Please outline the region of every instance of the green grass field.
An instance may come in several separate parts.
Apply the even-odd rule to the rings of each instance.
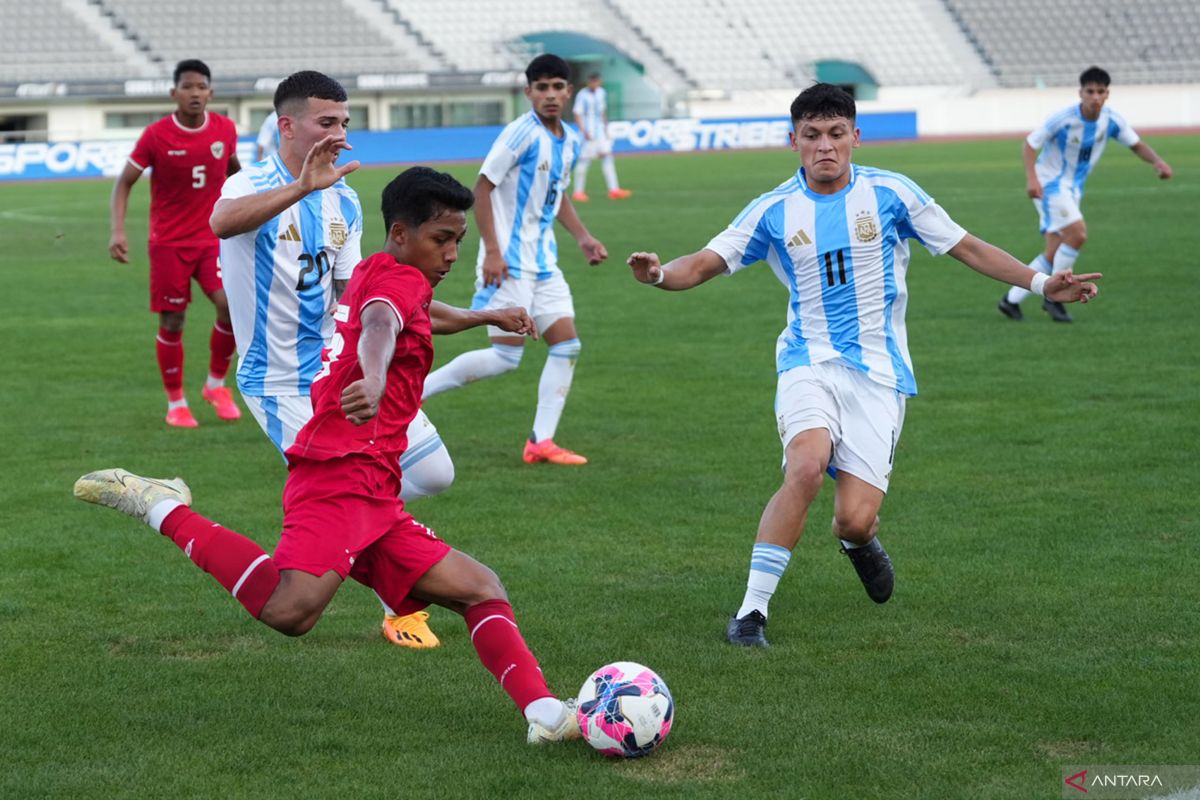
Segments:
[[[518,714],[477,661],[459,617],[436,609],[431,622],[445,644],[433,652],[401,652],[378,637],[379,605],[365,588],[347,583],[312,634],[293,641],[259,625],[172,546],[135,522],[70,498],[75,477],[105,465],[188,479],[199,511],[272,547],[278,536],[284,465],[252,420],[222,425],[199,399],[212,312],[202,297],[189,317],[187,385],[201,428],[168,431],[153,352],[155,317],[146,311],[145,186],[138,187],[130,213],[131,265],[106,258],[108,182],[0,185],[4,341],[0,564],[0,797],[577,797],[1058,798],[1065,764],[1196,764],[1200,639],[1196,624],[1200,466],[1200,284],[1195,277],[1200,141],[1166,136],[1152,141],[1177,172],[1167,184],[1123,148],[1113,148],[1090,182],[1084,208],[1092,235],[1077,268],[1105,272],[1101,295],[1068,326],[1052,324],[1032,300],[1020,325],[995,311],[1003,287],[914,245],[908,334],[922,394],[910,402],[881,533],[897,566],[897,593],[885,607],[872,604],[828,533],[833,486],[825,490],[771,607],[770,651],[741,651],[723,643],[724,622],[741,600],[757,518],[781,478],[773,412],[773,342],[784,322],[786,293],[764,265],[680,295],[636,285],[622,261],[634,249],[655,249],[666,258],[700,248],[753,197],[783,181],[798,165],[792,152],[626,158],[618,165],[634,199],[581,206],[583,218],[611,252],[610,264],[588,269],[567,234],[559,236],[584,348],[558,440],[593,459],[584,469],[527,468],[519,458],[532,418],[544,347],[535,344],[517,373],[437,397],[426,406],[456,460],[458,480],[449,493],[411,506],[422,521],[499,572],[553,689],[571,695],[594,667],[624,658],[652,665],[674,690],[678,717],[670,742],[651,758],[614,764],[582,744],[531,750]],[[908,173],[969,230],[1029,261],[1041,245],[1014,141],[865,146],[857,161]],[[364,250],[379,245],[378,193],[395,170],[365,170],[351,177],[369,214]],[[474,238],[438,297],[463,305],[472,293]],[[438,364],[485,341],[477,331],[438,340]]]

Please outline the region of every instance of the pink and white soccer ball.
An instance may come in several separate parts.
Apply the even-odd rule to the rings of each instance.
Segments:
[[[644,666],[633,662],[616,662],[597,669],[584,683],[578,696],[577,715],[583,737],[591,746],[604,755],[632,758],[647,755],[661,745],[670,732],[674,717],[673,699],[665,683],[655,672]]]

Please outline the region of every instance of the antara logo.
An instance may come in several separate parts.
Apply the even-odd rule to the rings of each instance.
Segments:
[[[1087,770],[1085,769],[1065,779],[1066,784],[1084,793],[1088,793],[1088,790],[1085,785]]]

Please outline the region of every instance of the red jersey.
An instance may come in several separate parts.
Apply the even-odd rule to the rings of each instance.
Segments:
[[[313,380],[311,390],[313,417],[300,431],[286,455],[321,461],[355,453],[378,454],[392,465],[407,446],[407,429],[420,407],[424,382],[433,361],[432,331],[428,308],[432,298],[432,286],[417,268],[399,263],[388,253],[377,253],[358,264],[335,313],[336,330],[323,357],[323,368]],[[346,387],[363,377],[357,354],[362,327],[360,316],[364,307],[378,300],[390,305],[402,325],[386,375],[386,387],[376,416],[360,427],[348,421],[341,407],[341,394]]]
[[[128,160],[138,169],[154,168],[151,176],[150,243],[185,245],[215,244],[217,239],[209,227],[209,220],[227,173],[229,160],[236,153],[237,135],[235,123],[228,118],[212,112],[206,112],[204,124],[198,129],[183,128],[173,113],[150,125],[144,130]]]

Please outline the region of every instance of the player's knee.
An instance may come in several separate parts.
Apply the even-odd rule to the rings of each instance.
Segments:
[[[493,356],[493,362],[497,375],[517,369],[520,365],[525,347],[518,345],[510,345],[492,344],[491,349]]]
[[[461,598],[464,606],[468,607],[491,600],[507,600],[507,594],[501,581],[494,571],[484,565],[480,564],[472,577],[470,589],[465,592],[465,597]]]
[[[855,509],[837,509],[832,524],[832,529],[835,536],[850,541],[861,544],[868,542],[877,534],[879,527],[879,519],[875,511]]]
[[[786,486],[810,495],[819,490],[824,476],[824,471],[819,463],[809,458],[799,458],[793,459],[789,458],[786,468],[784,482]]]
[[[169,312],[160,312],[160,323],[162,328],[168,331],[174,332],[178,332],[183,330],[186,318],[184,312],[173,311]]]
[[[403,457],[400,462],[403,478],[403,487],[400,497],[406,501],[439,494],[448,489],[455,479],[454,465],[445,446],[441,445],[438,449],[413,463],[406,465]]]
[[[295,605],[277,606],[273,607],[269,604],[263,611],[260,617],[260,621],[277,631],[288,636],[297,637],[302,636],[310,631],[314,627],[320,616],[320,611],[314,612]]]
[[[577,338],[571,339],[559,342],[548,347],[548,355],[552,357],[566,358],[572,360],[577,360],[581,351],[581,341]]]

